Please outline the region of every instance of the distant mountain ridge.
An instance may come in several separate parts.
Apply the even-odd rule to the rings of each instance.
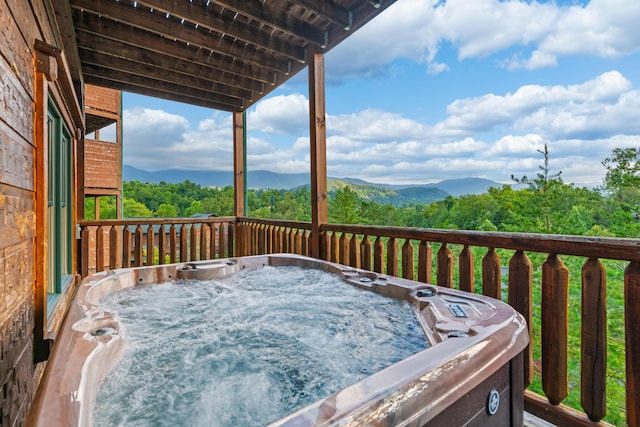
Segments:
[[[333,178],[328,179],[340,182],[342,186],[348,185],[357,192],[360,197],[386,203],[397,205],[408,203],[428,203],[443,199],[448,195],[456,197],[468,194],[481,194],[485,192],[491,187],[502,187],[501,183],[481,178],[472,178],[450,179],[435,183],[427,184],[400,185],[372,183],[360,179],[348,178]],[[188,180],[202,186],[219,187],[233,185],[233,172],[224,171],[180,170],[146,171],[127,165],[123,165],[123,180],[128,181],[136,180],[143,182],[157,183],[161,182],[172,183],[179,183]],[[247,175],[247,187],[254,189],[288,189],[309,185],[311,180],[308,173],[291,174],[262,171],[249,171]]]

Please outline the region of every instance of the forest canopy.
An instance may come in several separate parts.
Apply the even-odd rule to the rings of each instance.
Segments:
[[[448,196],[431,203],[408,203],[400,206],[374,201],[362,187],[338,181],[329,184],[329,221],[333,223],[382,225],[450,229],[627,237],[640,238],[640,148],[617,148],[602,162],[607,171],[602,186],[597,188],[580,187],[563,181],[560,172],[549,171],[549,153],[545,145],[540,171],[535,178],[512,178],[523,188],[515,189],[510,185],[489,189],[486,193],[456,197]],[[233,216],[233,187],[216,188],[202,187],[190,181],[179,183],[144,183],[137,181],[126,181],[123,186],[123,217],[186,217],[196,214],[211,214],[219,216]],[[311,219],[310,191],[307,186],[289,190],[247,190],[247,214],[251,217],[306,221]],[[100,219],[115,218],[115,197],[102,197],[100,203]],[[85,209],[87,219],[93,219],[94,199],[87,197]]]

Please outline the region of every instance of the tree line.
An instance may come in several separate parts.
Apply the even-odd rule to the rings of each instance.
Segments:
[[[329,195],[329,221],[334,223],[382,225],[450,229],[629,237],[640,238],[640,148],[617,148],[602,162],[607,171],[602,184],[599,188],[580,187],[563,181],[560,173],[549,170],[549,153],[546,146],[540,151],[543,160],[535,177],[511,177],[521,188],[516,190],[510,185],[490,189],[484,194],[445,198],[428,204],[409,204],[398,207],[365,199],[347,185],[336,187]],[[203,187],[189,181],[178,183],[144,183],[137,181],[123,182],[123,213],[125,217],[186,217],[196,214],[211,214],[219,216],[233,216],[233,187],[216,188]],[[305,221],[311,221],[310,189],[306,186],[289,190],[247,190],[247,215],[253,217]],[[102,197],[100,204],[101,219],[115,218],[115,197]],[[94,210],[93,199],[87,199],[85,209],[88,219],[92,218]]]

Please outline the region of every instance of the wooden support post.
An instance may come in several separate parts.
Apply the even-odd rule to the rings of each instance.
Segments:
[[[316,50],[315,46],[310,43],[308,53],[309,85],[310,146],[310,155],[311,163],[310,167],[311,181],[311,203],[312,217],[310,251],[311,257],[320,258],[320,226],[328,221],[327,171],[326,164],[326,123],[325,102],[324,55]]]
[[[244,160],[246,155],[244,148],[244,134],[245,132],[243,120],[243,112],[233,112],[233,134],[234,156],[234,208],[235,216],[238,217],[245,216],[245,206],[244,202],[245,184],[245,164]]]

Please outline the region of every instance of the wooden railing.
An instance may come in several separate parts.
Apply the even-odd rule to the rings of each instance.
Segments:
[[[135,266],[152,265],[227,257],[234,255],[235,233],[235,218],[225,217],[214,217],[210,218],[168,218],[112,220],[85,220],[79,222],[81,243],[80,252],[79,272],[83,278],[91,273],[107,270]]]
[[[425,229],[325,224],[320,227],[320,258],[382,273],[488,295],[508,302],[528,320],[531,344],[524,355],[525,410],[557,425],[607,425],[602,419],[612,417],[607,412],[607,378],[623,383],[627,401],[620,404],[621,416],[612,423],[640,426],[640,240],[590,237]],[[310,254],[311,223],[247,218],[178,218],[161,219],[81,221],[80,272],[83,276],[104,269],[257,254],[280,253]],[[608,366],[608,359],[622,358],[622,367]],[[578,397],[569,403],[575,389],[579,389]],[[568,369],[569,362],[577,363],[578,369]],[[580,279],[571,282],[570,275]]]
[[[640,240],[573,236],[422,229],[410,228],[325,224],[320,227],[321,257],[326,260],[406,278],[472,292],[477,291],[495,298],[506,300],[528,320],[531,344],[525,354],[525,410],[556,425],[608,425],[601,420],[607,415],[606,389],[608,372],[607,357],[613,350],[607,345],[616,339],[622,342],[622,336],[608,336],[608,327],[620,325],[624,338],[621,351],[627,355],[622,368],[608,368],[627,371],[618,373],[626,391],[626,404],[622,403],[622,422],[632,426],[640,426]],[[308,254],[310,223],[239,218],[237,224],[239,254],[244,255],[283,252]],[[623,291],[622,302],[624,312],[617,307],[607,307],[607,286]],[[618,284],[607,284],[605,263],[625,270]],[[580,390],[575,409],[563,404],[569,393],[569,387]],[[568,363],[575,360],[579,365],[576,383],[570,384]],[[579,296],[570,297],[570,272],[581,278],[571,289]],[[569,328],[569,314],[573,316],[577,317],[579,333]],[[572,273],[560,257],[579,267]],[[613,311],[616,317],[607,320],[607,311]],[[541,389],[543,396],[531,389]],[[500,260],[507,255],[508,263]],[[480,257],[481,261],[475,262],[474,257]],[[502,283],[503,272],[507,283]]]

